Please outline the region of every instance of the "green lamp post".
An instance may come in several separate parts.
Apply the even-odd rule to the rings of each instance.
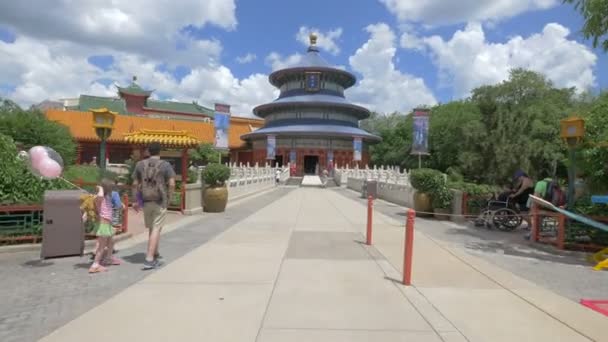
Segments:
[[[111,136],[113,127],[117,113],[110,111],[106,108],[101,108],[99,109],[92,109],[91,111],[93,115],[93,127],[97,135],[101,139],[100,150],[100,166],[103,174],[105,170],[106,166],[106,149],[107,139]]]
[[[561,131],[560,136],[568,146],[569,150],[568,186],[568,208],[571,210],[574,204],[575,186],[575,154],[576,148],[582,141],[585,134],[584,120],[582,118],[573,116],[560,121]]]

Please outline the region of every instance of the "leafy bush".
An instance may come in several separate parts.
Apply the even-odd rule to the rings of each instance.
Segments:
[[[195,184],[198,178],[198,171],[196,170],[188,169],[187,185],[188,184]]]
[[[453,194],[449,188],[444,184],[431,193],[432,199],[432,204],[434,208],[438,208],[445,209],[451,207],[453,198]]]
[[[68,189],[72,187],[61,180],[45,180],[36,176],[27,168],[26,163],[17,157],[17,150],[14,142],[12,138],[0,133],[0,205],[23,204],[34,204],[42,202],[43,195],[46,190],[55,189]]]
[[[66,168],[63,174],[63,177],[70,181],[75,182],[81,179],[84,183],[97,183],[102,177],[102,172],[100,168],[96,166],[92,165],[74,165]],[[118,175],[111,171],[107,170],[103,173],[103,177],[114,180],[114,179],[118,179]]]
[[[441,184],[445,183],[443,176],[439,171],[431,169],[423,168],[415,169],[410,172],[410,181],[413,187],[417,190],[421,192],[427,193],[431,193],[441,186]]]
[[[212,187],[217,186],[223,186],[230,176],[230,169],[226,166],[221,164],[213,163],[206,166],[203,172],[202,176],[205,183],[206,184]]]
[[[497,187],[492,186],[483,184],[468,183],[468,182],[461,181],[459,182],[449,182],[448,185],[449,188],[457,190],[460,190],[469,195],[469,197],[484,197],[488,195],[492,194],[498,190]]]
[[[215,148],[213,144],[209,143],[202,143],[197,148],[189,150],[190,160],[193,165],[200,166],[206,165],[212,163],[218,163],[223,153]]]
[[[0,100],[0,134],[4,134],[13,138],[13,140],[23,144],[25,149],[38,145],[51,147],[60,154],[64,161],[65,166],[73,164],[76,156],[76,144],[72,138],[69,129],[65,126],[56,122],[50,121],[39,110],[23,110],[19,106],[8,100]]]

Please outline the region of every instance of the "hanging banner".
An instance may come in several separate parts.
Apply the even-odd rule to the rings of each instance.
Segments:
[[[292,151],[294,150],[290,151],[290,156],[289,154],[290,158],[289,156],[290,160],[290,163],[295,164],[296,162],[296,151]]]
[[[276,137],[272,135],[269,135],[267,138],[267,155],[266,159],[273,160],[275,159],[276,155],[275,156],[276,142]]]
[[[429,118],[429,110],[425,109],[415,109],[413,115],[413,141],[411,150],[411,154],[428,154],[428,140]]]
[[[362,157],[362,139],[359,137],[355,137],[353,141],[353,148],[354,152],[353,155],[353,160],[356,161],[361,161]]]
[[[228,133],[230,122],[230,106],[222,104],[215,104],[214,124],[215,128],[215,147],[219,149],[229,149],[229,144]]]

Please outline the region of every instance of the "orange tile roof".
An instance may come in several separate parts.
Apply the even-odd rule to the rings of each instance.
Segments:
[[[201,143],[205,142],[210,143],[214,143],[214,128],[213,123],[209,123],[193,121],[159,119],[134,116],[120,115],[116,117],[112,134],[108,140],[110,142],[126,142],[124,134],[136,132],[142,130],[163,130],[184,131],[188,134],[196,138]],[[83,141],[99,141],[92,126],[92,112],[66,111],[54,109],[48,109],[45,114],[49,120],[58,122],[68,127],[72,135],[76,140]],[[252,128],[258,128],[263,126],[263,120],[232,117],[229,132],[229,148],[240,148],[246,143],[239,138],[241,135],[252,132]]]

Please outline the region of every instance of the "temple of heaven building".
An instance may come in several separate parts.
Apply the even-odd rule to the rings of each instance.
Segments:
[[[296,176],[320,174],[325,169],[329,170],[336,166],[350,165],[351,167],[367,165],[369,158],[368,147],[370,143],[378,142],[382,139],[359,128],[359,121],[370,117],[370,110],[349,102],[344,95],[344,91],[356,83],[356,76],[346,71],[333,67],[320,57],[315,35],[311,34],[307,53],[298,64],[272,73],[269,77],[270,83],[281,91],[279,97],[272,102],[258,106],[253,110],[254,114],[266,120],[264,127],[242,136],[242,139],[250,142],[253,149],[253,161],[262,164],[272,160],[279,165],[292,164],[292,176]]]

